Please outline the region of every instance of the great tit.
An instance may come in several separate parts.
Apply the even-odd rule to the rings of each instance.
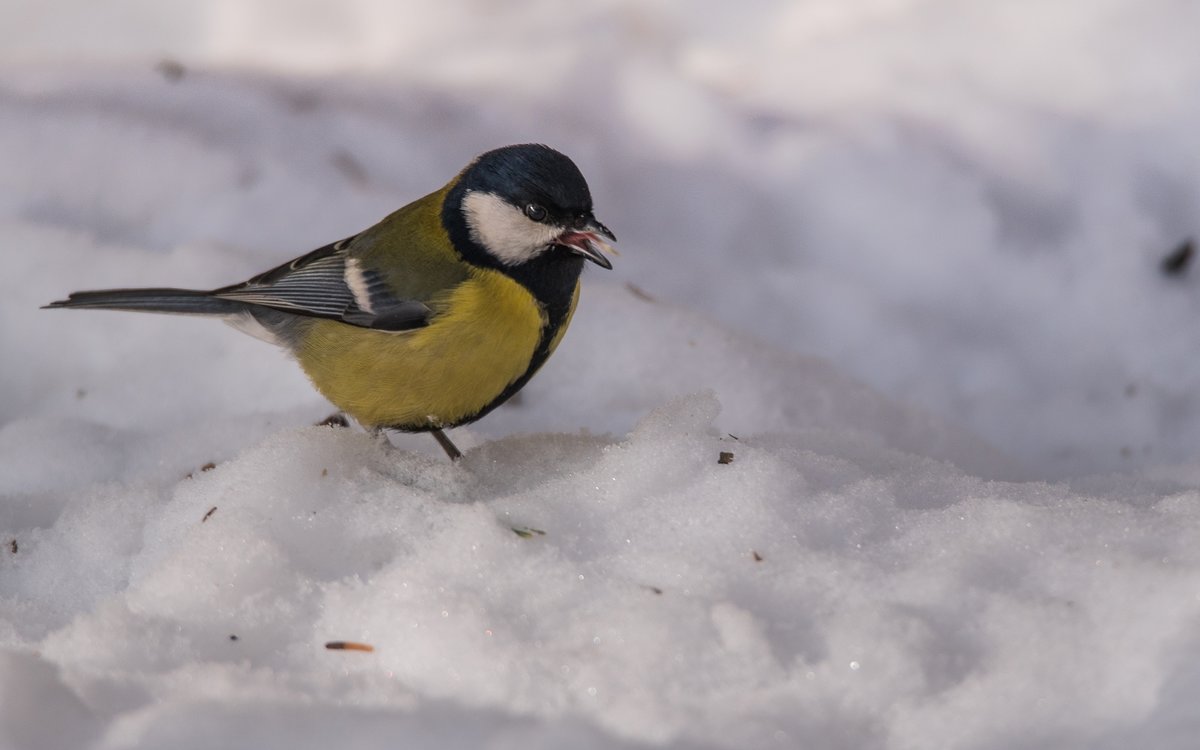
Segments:
[[[542,144],[502,147],[479,156],[444,187],[397,210],[365,231],[318,249],[239,284],[208,291],[167,288],[123,289],[77,292],[47,308],[90,308],[220,316],[240,329],[287,348],[326,399],[369,429],[432,433],[453,461],[462,455],[442,431],[480,419],[519,391],[554,351],[569,324],[578,299],[580,276],[585,259],[610,270],[605,239],[615,241],[613,233],[594,217],[591,193],[579,169],[568,157]]]

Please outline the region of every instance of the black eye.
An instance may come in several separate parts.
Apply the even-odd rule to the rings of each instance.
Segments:
[[[530,203],[525,206],[524,212],[527,217],[536,222],[541,222],[545,220],[547,216],[547,210],[541,205],[534,203]]]

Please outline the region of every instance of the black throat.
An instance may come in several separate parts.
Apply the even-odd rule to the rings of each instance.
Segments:
[[[479,419],[504,402],[523,387],[544,363],[550,354],[550,344],[567,320],[585,260],[563,247],[553,246],[532,260],[512,267],[502,263],[474,241],[460,207],[466,191],[460,182],[448,192],[442,208],[442,222],[450,237],[452,245],[469,264],[499,272],[511,278],[526,288],[542,308],[546,321],[540,332],[539,341],[526,371],[505,389],[495,400],[460,424],[465,424]]]

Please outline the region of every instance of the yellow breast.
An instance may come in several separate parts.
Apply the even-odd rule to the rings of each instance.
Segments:
[[[511,383],[526,373],[547,321],[542,307],[523,286],[499,272],[473,268],[470,278],[430,305],[436,313],[427,327],[405,332],[374,331],[328,320],[312,319],[298,340],[295,355],[314,384],[330,401],[365,426],[410,429],[453,426],[469,419],[495,400]]]

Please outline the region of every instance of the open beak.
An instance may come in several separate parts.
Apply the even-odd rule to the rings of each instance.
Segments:
[[[616,242],[615,236],[606,226],[590,216],[583,224],[576,228],[567,230],[555,240],[555,244],[562,246],[606,269],[611,269],[612,265],[604,253],[616,254],[615,249],[611,247],[608,241]]]

